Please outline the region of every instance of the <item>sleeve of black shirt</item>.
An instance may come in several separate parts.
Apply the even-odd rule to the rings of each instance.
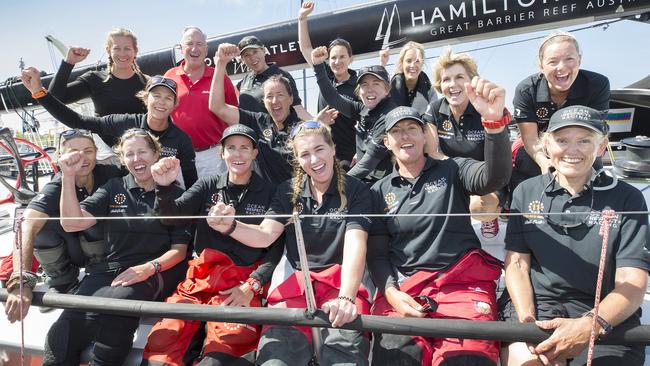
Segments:
[[[458,175],[465,189],[472,194],[477,195],[484,195],[498,190],[508,184],[512,171],[511,145],[509,139],[509,133],[506,127],[502,132],[495,134],[485,133],[485,140],[484,151],[485,161],[481,162],[467,158],[453,158],[459,164],[459,170]]]
[[[649,227],[647,214],[623,214],[621,219],[620,228],[620,240],[616,254],[615,264],[617,268],[624,267],[631,267],[640,268],[648,271],[650,268],[650,252],[648,251],[649,241]],[[633,212],[647,212],[647,205],[642,193],[633,187],[625,186],[629,188],[630,194],[616,196],[625,196],[625,200],[624,211]]]
[[[365,177],[373,171],[374,171],[378,164],[388,156],[388,151],[383,142],[383,138],[385,134],[385,118],[381,117],[373,127],[372,134],[373,134],[372,141],[363,157],[348,171],[348,175],[350,175],[361,179]]]
[[[372,228],[368,240],[368,245],[366,257],[369,273],[378,290],[384,293],[386,288],[390,286],[399,287],[397,284],[397,278],[389,259],[390,245],[390,237],[386,227],[386,217],[372,217]],[[374,185],[371,191],[373,214],[380,214],[385,213],[385,204],[378,185]]]
[[[192,145],[189,137],[184,136],[188,138],[183,138],[179,147],[178,156],[181,166],[181,171],[185,187],[190,187],[196,182],[198,178],[198,174],[196,169],[195,160],[195,152]]]
[[[108,213],[111,196],[112,186],[114,184],[118,184],[123,178],[113,178],[101,187],[96,190],[91,196],[89,196],[80,203],[80,207],[95,217],[105,217]]]
[[[50,93],[49,93],[37,100],[54,118],[70,128],[86,129],[101,136],[120,136],[124,129],[118,134],[115,129],[127,115],[110,115],[105,117],[99,117],[82,115],[69,108]],[[114,116],[120,117],[115,119]]]
[[[535,105],[533,89],[536,86],[529,84],[533,81],[530,81],[531,77],[528,77],[518,84],[515,90],[513,101],[514,112],[513,117],[517,123],[526,122],[537,122],[536,112],[534,107]]]
[[[283,76],[287,78],[289,80],[292,91],[293,97],[293,104],[291,105],[301,105],[302,103],[296,83],[294,79],[290,73],[283,70]]]
[[[90,97],[91,93],[87,83],[81,77],[69,83],[68,82],[71,73],[75,65],[66,62],[62,60],[58,70],[49,85],[48,91],[59,100],[67,104],[79,101],[79,100]]]
[[[60,173],[52,179],[53,180],[46,184],[28,204],[27,208],[46,214],[51,217],[55,217],[59,216],[59,205],[61,190],[61,182]]]
[[[192,235],[190,231],[191,225],[189,222],[184,223],[177,223],[169,227],[168,231],[169,230],[172,244],[185,244],[189,245]],[[172,199],[180,197],[183,191],[180,187],[176,186],[172,186],[170,192]]]
[[[589,107],[593,108],[600,111],[607,112],[609,109],[609,103],[611,95],[610,84],[609,80],[606,76],[602,75],[598,75],[597,81],[591,91],[594,93],[592,101],[589,103]]]
[[[195,215],[199,213],[205,200],[205,193],[207,188],[205,185],[206,181],[202,179],[196,182],[177,199],[174,194],[174,186],[163,186],[157,185],[155,190],[156,198],[156,206],[160,216],[182,216]],[[184,222],[187,220],[161,219],[161,222],[166,225],[172,225]]]
[[[325,63],[315,65],[313,67],[317,80],[318,85],[322,96],[330,107],[335,109],[345,116],[355,121],[359,119],[359,113],[363,107],[362,103],[345,99],[341,96],[331,83],[330,79],[328,78]]]
[[[270,281],[274,270],[281,258],[284,252],[284,234],[282,234],[275,242],[268,247],[262,259],[262,262],[255,271],[251,273],[250,277],[257,279],[263,285]]]

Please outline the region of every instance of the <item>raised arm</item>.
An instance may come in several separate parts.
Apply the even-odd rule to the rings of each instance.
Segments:
[[[40,104],[44,108],[56,119],[70,128],[83,128],[102,135],[107,133],[101,118],[92,116],[85,116],[77,113],[69,108],[50,93],[47,93],[41,82],[39,70],[33,67],[29,67],[21,72],[21,79],[26,88],[34,95],[42,94],[36,99]]]
[[[224,80],[226,73],[226,67],[229,62],[240,54],[239,49],[236,45],[225,43],[219,45],[214,57],[215,65],[215,70],[212,81],[210,92],[209,107],[210,111],[220,118],[229,125],[231,125],[239,123],[239,108],[225,103]]]
[[[181,164],[179,159],[175,157],[163,157],[151,167],[152,176],[156,184],[156,205],[160,216],[177,216],[194,215],[200,212],[203,202],[202,200],[201,187],[196,184],[191,185],[179,198],[174,198],[174,190],[172,185],[181,170]],[[184,220],[162,219],[163,224],[171,225],[186,221]]]
[[[81,169],[83,162],[83,152],[76,151],[64,154],[60,157],[59,162],[62,172],[62,187],[60,201],[60,221],[61,225],[66,232],[75,232],[82,231],[95,225],[96,221],[92,215],[81,208],[78,200],[76,194],[75,177],[77,172]],[[79,219],[81,216],[88,219]]]
[[[78,78],[72,82],[68,83],[71,72],[76,64],[85,60],[90,52],[90,49],[79,47],[69,47],[65,60],[62,61],[48,88],[50,93],[58,99],[66,104],[78,101],[84,98],[90,97],[91,92],[86,83]]]
[[[359,113],[363,108],[363,103],[348,100],[342,97],[334,87],[328,77],[324,62],[327,57],[327,49],[321,46],[313,50],[311,56],[311,62],[313,66],[317,81],[321,94],[329,106],[337,110],[347,117],[353,120],[359,120]]]
[[[313,48],[309,34],[308,27],[308,17],[314,9],[314,3],[310,1],[304,3],[299,11],[298,22],[298,38],[300,50],[304,58],[310,66],[312,66],[311,55]]]

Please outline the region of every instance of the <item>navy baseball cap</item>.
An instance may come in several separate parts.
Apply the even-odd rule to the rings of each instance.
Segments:
[[[606,122],[604,113],[589,107],[580,105],[575,105],[560,109],[551,116],[547,130],[549,133],[565,127],[575,126],[589,129],[604,135],[608,134],[609,128]]]
[[[254,130],[247,126],[242,124],[236,124],[230,126],[224,130],[220,143],[223,147],[227,138],[235,135],[239,135],[247,137],[252,141],[255,148],[257,147],[257,141],[258,137]]]
[[[241,39],[238,44],[238,48],[239,48],[241,53],[242,52],[249,48],[263,48],[265,47],[261,40],[255,36],[246,36]]]
[[[174,96],[178,95],[177,94],[177,85],[175,81],[169,78],[159,75],[155,75],[149,79],[146,89],[149,92],[154,88],[158,86],[163,86],[167,88],[173,92]]]
[[[390,79],[388,73],[384,67],[379,65],[374,65],[370,66],[365,66],[359,69],[357,79],[357,86],[360,82],[364,76],[369,74],[374,76],[382,80],[388,84],[390,84]]]
[[[403,120],[408,119],[414,120],[424,127],[424,122],[418,112],[414,108],[404,106],[400,106],[392,110],[386,114],[385,121],[385,131],[387,132],[392,128],[399,122]]]

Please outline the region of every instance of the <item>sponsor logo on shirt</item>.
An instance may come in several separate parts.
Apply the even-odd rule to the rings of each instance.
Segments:
[[[444,120],[442,124],[442,128],[446,131],[450,131],[451,130],[453,126],[451,122],[447,119],[445,120]]]
[[[171,147],[167,146],[163,146],[162,148],[161,155],[163,157],[174,157],[178,155],[178,149]]]
[[[536,114],[538,118],[547,118],[549,114],[549,112],[548,108],[544,107],[540,107],[536,110]]]
[[[541,224],[545,223],[544,217],[540,214],[544,211],[544,206],[542,202],[538,200],[532,200],[528,205],[528,212],[523,214],[524,218],[526,218],[524,224]]]
[[[483,130],[470,130],[466,132],[466,137],[468,141],[484,141],[485,139],[485,131]]]
[[[329,208],[325,214],[330,219],[334,221],[338,221],[339,222],[343,220],[345,215],[349,212],[348,211],[347,207],[342,210],[338,208]]]
[[[266,206],[258,204],[252,203],[247,203],[245,207],[244,208],[245,214],[250,215],[264,215],[266,211]]]
[[[443,177],[436,180],[429,182],[424,183],[423,188],[426,193],[433,193],[438,191],[447,187],[447,178]]]
[[[602,226],[604,221],[602,213],[598,211],[591,211],[585,222],[589,226],[597,225]],[[621,221],[621,216],[618,214],[616,214],[613,219],[610,220],[610,228],[619,228]]]
[[[210,201],[212,205],[216,205],[219,202],[223,202],[223,198],[220,191],[215,193],[213,193],[210,199]]]
[[[122,193],[119,193],[114,196],[113,201],[116,204],[109,204],[109,211],[111,214],[116,213],[124,213],[126,212],[126,208],[129,206],[125,204],[126,200],[126,196]]]
[[[267,140],[271,140],[272,138],[273,133],[271,129],[269,128],[267,128],[263,130],[263,135]]]

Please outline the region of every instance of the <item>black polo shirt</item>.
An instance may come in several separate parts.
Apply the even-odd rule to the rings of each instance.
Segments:
[[[289,145],[291,129],[301,122],[292,108],[290,114],[284,122],[283,130],[279,130],[272,118],[268,113],[262,112],[254,112],[239,108],[239,123],[243,124],[253,129],[256,133],[258,137],[258,147],[259,152],[255,162],[255,171],[272,184],[277,185],[291,178],[292,172],[291,162],[294,157]]]
[[[573,299],[593,302],[600,257],[602,238],[599,234],[601,220],[599,212],[605,209],[612,209],[617,212],[630,211],[648,211],[642,192],[620,180],[612,187],[612,177],[592,174],[591,182],[583,191],[573,196],[553,179],[552,172],[526,180],[515,189],[510,212],[525,214],[510,216],[505,240],[506,250],[531,254],[531,267],[530,276],[535,296],[544,299]],[[614,289],[615,269],[622,267],[633,267],[650,270],[650,254],[646,248],[648,241],[648,215],[617,214],[610,226],[608,252],[603,283],[603,297]],[[558,213],[570,212],[574,215],[538,215],[551,212]],[[565,226],[579,225],[574,229]]]
[[[508,134],[505,130],[498,134],[486,134],[486,161],[482,162],[467,158],[452,158],[444,160],[437,160],[427,157],[424,168],[416,179],[408,179],[401,176],[398,169],[372,186],[373,211],[377,214],[411,214],[415,216],[374,218],[372,236],[369,240],[368,265],[376,285],[383,291],[384,287],[396,283],[397,271],[409,276],[420,270],[441,270],[450,266],[471,249],[480,248],[481,244],[472,227],[469,215],[469,195],[483,195],[501,188],[507,184],[511,170],[510,147]],[[446,214],[439,216],[418,216],[426,214]],[[448,216],[451,214],[468,214],[461,216]]]
[[[307,176],[302,183],[302,191],[300,199],[300,214],[309,215],[323,215],[318,217],[307,217],[301,219],[301,226],[307,254],[310,270],[320,270],[325,269],[335,264],[342,264],[346,230],[358,229],[368,232],[371,224],[370,219],[365,217],[341,217],[345,214],[354,215],[370,213],[372,208],[369,190],[365,184],[353,177],[345,176],[345,193],[348,205],[339,213],[339,207],[341,203],[336,184],[336,178],[333,179],[320,204],[312,194]],[[292,214],[294,210],[291,201],[291,196],[293,189],[293,179],[281,184],[276,191],[267,215],[283,215]],[[285,235],[286,255],[293,268],[299,270],[300,266],[294,223],[285,226]],[[287,224],[288,218],[269,218],[283,224]]]
[[[154,190],[147,192],[136,183],[131,174],[124,177],[114,178],[110,180],[93,194],[80,203],[82,209],[97,217],[145,217],[145,219],[99,220],[104,226],[104,238],[110,249],[106,261],[120,263],[122,267],[128,267],[146,262],[161,255],[170,249],[172,244],[188,244],[191,236],[187,225],[166,226],[162,224],[156,215]],[[178,197],[182,192],[181,188],[174,186],[174,197]]]
[[[597,73],[585,70],[579,70],[578,76],[570,88],[569,94],[564,105],[558,106],[551,100],[548,82],[542,73],[531,75],[519,83],[516,89],[513,102],[514,108],[513,117],[517,123],[528,122],[537,122],[539,133],[546,131],[550,118],[558,109],[573,105],[581,105],[588,106],[597,110],[605,111],[609,109],[610,85],[607,77]]]
[[[290,73],[278,67],[275,63],[271,63],[266,70],[259,74],[256,74],[252,71],[246,74],[237,84],[237,88],[239,91],[239,107],[246,110],[257,112],[267,112],[263,101],[264,93],[262,86],[264,82],[274,75],[281,75],[289,80],[292,91],[293,99],[293,105],[301,105],[302,103],[295,81]]]
[[[339,160],[344,161],[351,161],[356,152],[356,146],[355,127],[356,121],[348,117],[341,113],[335,120],[334,124],[330,125],[333,139],[336,146],[336,155]],[[355,93],[357,78],[356,70],[348,69],[349,79],[339,84],[329,66],[326,69],[331,84],[336,90],[341,97],[351,101],[360,101]],[[318,110],[319,112],[329,105],[319,91],[318,102]]]
[[[426,73],[421,72],[418,77],[415,89],[409,91],[406,85],[406,81],[403,73],[397,73],[392,77],[390,95],[394,102],[399,106],[406,106],[411,107],[416,110],[418,114],[423,115],[427,109],[429,102],[429,95],[432,85]]]
[[[31,209],[46,214],[50,217],[60,217],[60,199],[62,183],[60,172],[51,181],[46,184],[30,202],[26,208]],[[76,187],[76,194],[77,198],[80,202],[90,195],[112,178],[122,176],[122,172],[119,167],[112,165],[108,165],[96,164],[92,172],[93,176],[93,187],[91,192],[88,192],[85,187]]]
[[[434,124],[437,128],[440,149],[446,156],[453,157],[468,157],[480,161],[484,161],[484,153],[485,131],[482,125],[481,116],[475,109],[470,102],[457,122],[445,97],[430,103],[423,117],[426,122]]]
[[[147,125],[147,114],[113,114],[101,117],[81,115],[72,110],[49,93],[38,99],[39,103],[56,119],[71,128],[87,129],[97,134],[105,141],[113,141],[113,146],[126,130],[133,128],[141,128],[147,130],[158,137],[163,149],[160,157],[175,156],[180,160],[183,179],[186,187],[190,186],[198,179],[195,164],[195,154],[190,137],[173,123],[169,117],[168,126],[164,131],[154,131]]]
[[[275,190],[275,186],[264,180],[254,172],[248,184],[244,186],[234,185],[228,182],[227,173],[220,176],[201,177],[198,181],[178,198],[174,200],[173,191],[173,186],[156,186],[156,202],[161,216],[188,216],[192,215],[207,216],[212,206],[219,202],[223,202],[234,205],[236,215],[265,215]],[[215,249],[229,256],[237,266],[249,266],[259,261],[263,262],[252,275],[264,284],[270,280],[273,271],[283,252],[283,236],[269,248],[253,248],[245,245],[228,236],[223,235],[210,227],[205,219],[199,219],[197,223],[195,242],[195,252],[200,255],[205,248]],[[239,221],[250,224],[260,224],[264,218],[238,218]],[[163,223],[171,223],[164,219]]]

